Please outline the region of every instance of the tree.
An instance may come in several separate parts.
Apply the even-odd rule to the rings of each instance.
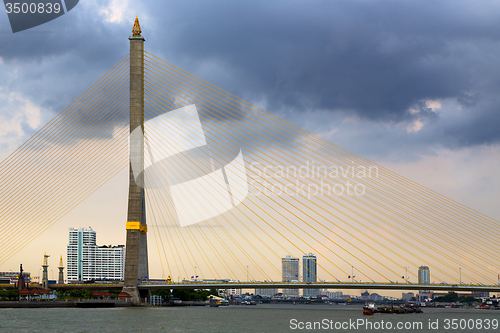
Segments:
[[[475,302],[476,300],[476,298],[472,296],[465,296],[467,297],[462,297],[460,300],[461,303],[466,303],[466,304]]]
[[[88,290],[84,290],[84,298],[87,299],[91,299],[92,297],[92,291]]]
[[[454,292],[451,292],[446,295],[441,296],[433,299],[432,302],[456,302],[460,299],[459,298],[458,294]]]
[[[18,298],[18,294],[17,290],[1,290],[0,293],[0,299],[3,300],[10,300],[10,301],[19,299]]]
[[[69,291],[69,295],[74,298],[84,298],[85,294],[85,290],[83,289],[74,289]]]
[[[184,301],[196,300],[203,301],[207,300],[210,295],[217,295],[217,291],[214,289],[209,290],[211,291],[205,290],[183,289],[181,290],[174,290],[172,294],[173,297],[176,298],[180,299]]]
[[[151,291],[151,295],[154,295],[161,296],[164,301],[170,300],[171,294],[170,295],[170,290],[166,289],[168,290],[155,290]]]

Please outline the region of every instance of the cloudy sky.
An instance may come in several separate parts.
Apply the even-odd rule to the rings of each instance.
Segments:
[[[36,28],[13,34],[6,14],[0,14],[0,159],[6,157],[128,53],[128,40],[135,15],[139,16],[148,51],[177,66],[354,152],[393,170],[496,219],[500,219],[500,177],[497,172],[500,167],[500,20],[500,3],[493,1],[433,1],[432,5],[418,1],[298,1],[292,0],[256,1],[168,1],[86,0],[62,17]]]

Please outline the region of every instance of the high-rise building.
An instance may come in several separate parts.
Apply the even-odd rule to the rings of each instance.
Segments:
[[[284,258],[282,258],[282,282],[299,282],[299,259],[288,255]],[[299,289],[283,289],[283,295],[294,296],[299,297]]]
[[[418,283],[421,284],[429,284],[430,282],[430,270],[428,266],[420,266],[418,272]],[[416,297],[418,301],[421,301],[432,297],[429,296],[429,290],[420,290]]]
[[[289,255],[288,255],[284,258],[282,258],[282,281],[284,282],[299,281],[299,259],[293,257]]]
[[[325,294],[331,299],[343,299],[344,297],[343,293],[341,291],[333,292],[329,292],[327,290]],[[350,297],[348,295],[344,295],[348,298]]]
[[[229,289],[219,289],[219,296],[226,298],[231,296],[238,297],[242,295],[242,289],[240,288],[231,288]]]
[[[421,284],[429,284],[430,282],[430,270],[428,266],[420,266],[418,272],[418,283]]]
[[[303,272],[302,276],[303,282],[317,282],[317,259],[315,255],[311,253],[303,255],[302,261]],[[307,297],[316,298],[319,293],[320,295],[320,289],[303,289],[303,296]]]
[[[96,232],[89,228],[81,228],[79,229],[69,228],[69,243],[67,247],[67,281],[110,280],[124,280],[124,265],[125,249],[123,245],[110,247],[106,246],[96,246]]]

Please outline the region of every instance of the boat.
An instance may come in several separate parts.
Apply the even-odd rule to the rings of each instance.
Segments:
[[[375,310],[372,312],[377,313],[392,313],[396,314],[417,313],[422,313],[422,309],[416,306],[395,306],[391,305],[393,306],[380,306]]]
[[[367,305],[367,306],[363,307],[363,314],[366,315],[371,315],[375,313],[392,314],[399,314],[418,313],[422,313],[422,311],[420,307],[412,306],[383,306],[375,308]]]
[[[363,315],[373,315],[375,313],[374,304],[375,303],[367,303],[363,308]]]
[[[363,315],[373,315],[374,313],[374,309],[369,308],[367,307],[363,307]]]

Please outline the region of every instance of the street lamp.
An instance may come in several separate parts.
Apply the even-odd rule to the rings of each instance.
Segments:
[[[249,282],[249,267],[247,264],[246,268],[247,266],[247,282]]]
[[[460,276],[460,286],[462,284],[461,273],[461,269],[459,266]]]
[[[408,273],[408,268],[410,267],[406,266],[404,267],[406,270],[405,278],[406,280],[407,285],[408,283],[408,275],[407,271]]]

